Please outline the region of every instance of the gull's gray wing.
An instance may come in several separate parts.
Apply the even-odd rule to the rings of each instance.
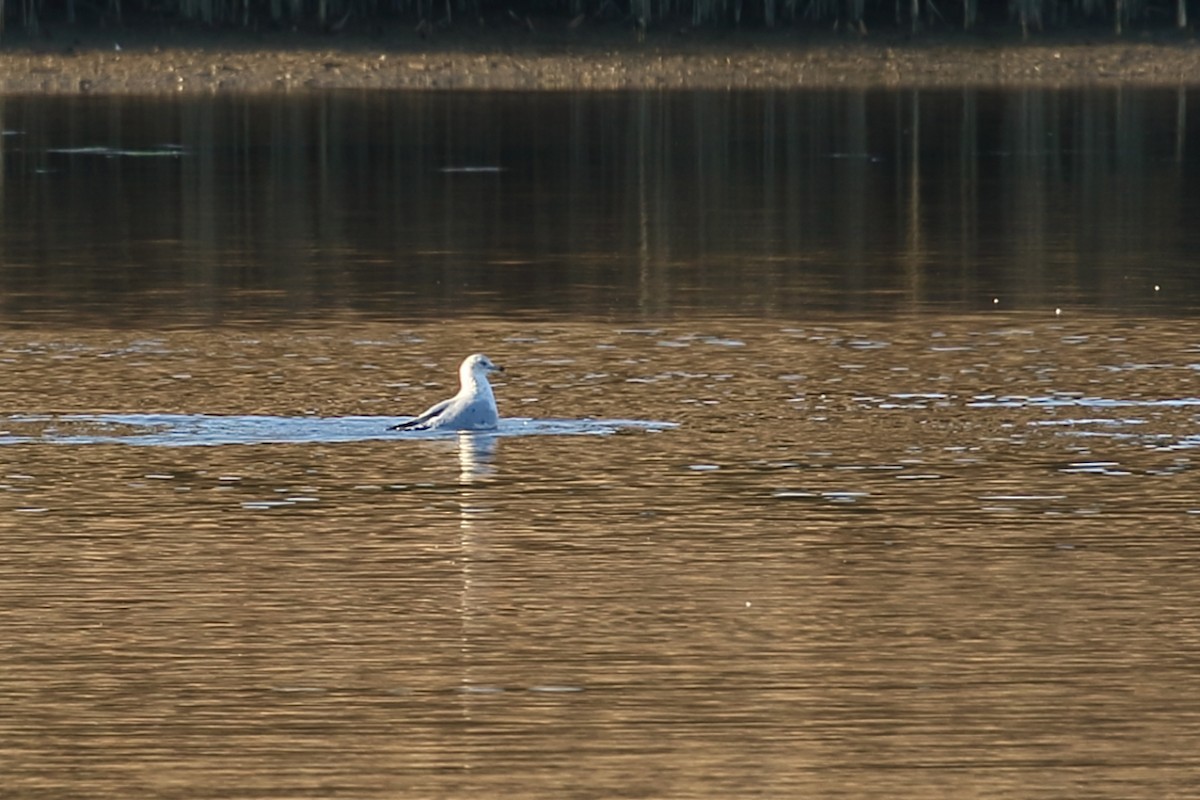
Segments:
[[[420,415],[408,421],[389,427],[389,430],[408,430],[421,429],[427,426],[430,421],[445,410],[455,398],[451,398],[440,402],[432,406]]]
[[[498,413],[490,393],[486,396],[461,399],[457,402],[453,402],[438,417],[433,425],[441,429],[450,429],[462,431],[493,430],[498,426]]]

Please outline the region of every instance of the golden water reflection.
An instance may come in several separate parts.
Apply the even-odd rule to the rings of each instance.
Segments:
[[[9,414],[125,412],[344,415],[412,413],[443,393],[461,354],[485,347],[510,369],[496,390],[505,415],[669,420],[679,429],[610,434],[196,447],[49,444],[16,416],[3,424],[36,440],[0,446],[0,690],[0,764],[13,797],[436,797],[487,796],[1184,797],[1200,764],[1199,609],[1195,460],[1200,326],[1190,321],[978,315],[804,324],[698,317],[639,331],[599,323],[538,325],[479,319],[461,331],[335,319],[321,329],[0,332]]]

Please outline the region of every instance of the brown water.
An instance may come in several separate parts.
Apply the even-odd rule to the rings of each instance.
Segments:
[[[32,442],[2,446],[0,582],[4,633],[0,756],[10,797],[522,796],[1185,797],[1200,765],[1200,634],[1194,374],[1200,357],[1200,324],[978,315],[812,325],[705,317],[637,331],[610,324],[530,324],[478,319],[453,336],[444,327],[329,320],[322,330],[5,333],[1,339],[10,408],[137,411],[371,415],[418,408],[445,391],[458,354],[485,340],[510,371],[496,387],[505,414],[560,417],[611,416],[677,421],[679,429],[598,436],[504,436],[479,458],[469,438],[187,447]]]
[[[1094,232],[1096,246],[1001,219],[981,237],[983,195],[964,229],[915,223],[964,218],[923,194],[889,193],[894,231],[855,251],[854,175],[822,166],[840,227],[769,253],[746,228],[763,183],[722,195],[736,213],[698,239],[670,210],[699,201],[686,183],[626,181],[647,163],[631,155],[609,186],[605,157],[580,162],[571,187],[516,210],[538,179],[484,198],[454,194],[463,173],[425,173],[425,220],[401,236],[338,190],[320,216],[351,227],[292,226],[300,205],[255,206],[256,181],[289,198],[249,154],[261,116],[240,119],[251,147],[216,148],[211,172],[174,160],[49,155],[10,140],[51,135],[28,124],[6,139],[0,367],[0,798],[902,797],[1159,798],[1192,796],[1200,769],[1200,503],[1197,476],[1200,346],[1185,224],[1141,209],[1152,235],[1120,222],[1131,195],[1092,198],[1082,185],[1177,191],[1170,203],[1192,208],[1191,160],[1098,146],[1090,175],[996,169],[1004,197],[1038,197],[1045,215]],[[535,421],[494,436],[405,436],[384,429],[450,392],[459,359],[482,349],[509,369],[495,387],[503,416]],[[1030,104],[1108,107],[1104,98],[1002,98],[1027,117]],[[77,107],[76,131],[93,131],[129,109]],[[306,100],[270,106],[276,116],[311,134]],[[794,98],[798,109],[855,108],[856,97]],[[294,185],[317,197],[320,176],[354,183],[328,163]],[[811,223],[820,206],[780,201],[790,219]],[[1008,230],[1020,246],[997,254],[988,243]],[[29,100],[24,119],[61,117]],[[1110,170],[1119,152],[1146,171]],[[1161,106],[1145,96],[1120,101],[1134,110]],[[112,211],[121,198],[140,204],[132,217]],[[886,95],[864,107],[911,108]],[[191,105],[161,115],[207,119]],[[649,198],[631,217],[621,197]]]
[[[828,311],[867,315],[934,310],[1038,310],[1085,306],[1132,314],[1196,313],[1200,284],[1194,264],[1200,245],[1199,97],[1183,87],[1178,91],[595,93],[373,93],[165,100],[130,98],[1,98],[0,319],[134,325],[310,317],[348,310],[384,319],[439,318],[447,314],[661,318],[692,313],[801,317]]]

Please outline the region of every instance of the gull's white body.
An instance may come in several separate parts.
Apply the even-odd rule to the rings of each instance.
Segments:
[[[483,431],[496,429],[499,418],[494,396],[488,378],[490,372],[504,370],[482,354],[474,354],[467,357],[459,367],[460,390],[454,397],[437,403],[412,420],[393,426],[391,430],[440,430]]]

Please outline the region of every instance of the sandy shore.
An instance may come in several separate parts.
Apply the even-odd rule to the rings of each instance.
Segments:
[[[1027,43],[1014,36],[931,35],[909,39],[893,35],[807,35],[786,31],[753,33],[653,32],[641,42],[621,28],[573,31],[548,23],[544,30],[446,31],[426,41],[407,28],[373,36],[355,32],[328,37],[284,31],[265,35],[118,29],[77,35],[66,29],[53,30],[35,40],[7,39],[0,47],[0,94],[140,94],[298,91],[332,89],[475,89],[516,90],[852,87],[1056,87],[1101,85],[1180,86],[1200,83],[1200,45],[1185,37],[1101,39],[1033,37]]]

